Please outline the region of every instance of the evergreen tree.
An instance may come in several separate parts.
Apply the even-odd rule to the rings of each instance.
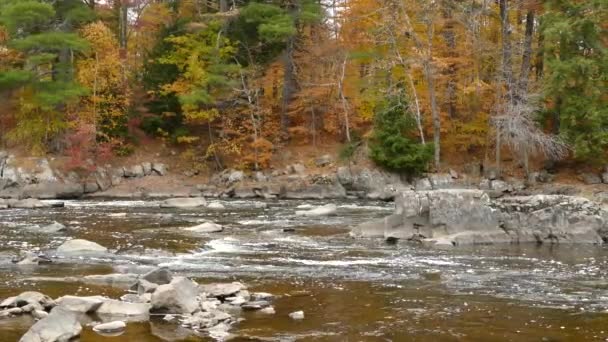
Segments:
[[[377,164],[390,170],[410,175],[415,175],[426,171],[429,163],[432,160],[434,151],[432,144],[423,144],[417,143],[414,137],[416,130],[414,119],[410,114],[407,105],[403,96],[395,95],[389,99],[375,110],[374,119],[374,128],[373,135],[370,142],[370,156]]]
[[[608,22],[608,9],[607,2],[603,0],[582,1],[564,0],[553,0],[546,3],[547,12],[542,19],[542,31],[544,39],[546,72],[544,82],[544,91],[556,130],[572,145],[575,158],[600,161],[606,158],[606,151],[608,147],[608,106],[606,94],[608,69],[608,56],[605,39],[606,35],[605,23]]]

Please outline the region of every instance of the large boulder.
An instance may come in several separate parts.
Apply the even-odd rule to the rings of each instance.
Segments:
[[[98,296],[82,297],[66,295],[57,299],[56,301],[59,307],[67,311],[82,313],[86,313],[95,312],[104,302],[106,298]]]
[[[33,325],[22,337],[18,342],[68,342],[80,335],[82,328],[81,324],[79,322],[77,314],[55,307],[47,317],[40,320]]]
[[[168,284],[160,285],[152,295],[151,301],[153,310],[166,313],[183,314],[191,314],[199,308],[199,304],[197,298],[199,291],[198,284],[184,277],[176,277]]]
[[[396,211],[386,218],[366,223],[353,228],[351,235],[363,237],[400,238],[444,245],[506,243],[601,243],[608,235],[608,212],[595,203],[580,197],[557,195],[515,196],[493,200],[482,190],[461,190],[454,189],[435,191],[405,191],[396,198]]]
[[[37,309],[47,310],[54,307],[57,304],[50,297],[43,294],[39,292],[33,291],[27,291],[22,293],[17,296],[8,298],[0,303],[0,308],[23,307],[29,305],[33,306]]]
[[[602,182],[602,180],[599,175],[592,173],[585,173],[581,175],[580,174],[580,179],[586,184],[592,185],[593,184],[601,184]]]
[[[124,176],[130,178],[140,178],[145,176],[145,171],[143,166],[139,164],[135,165],[131,166],[133,167],[125,168],[124,171]]]
[[[152,163],[152,171],[158,175],[161,176],[165,176],[167,173],[167,168],[165,164],[161,163]]]
[[[173,278],[172,272],[168,268],[164,267],[160,267],[153,270],[143,275],[141,278],[142,279],[154,284],[160,285],[167,284],[171,282]]]
[[[66,182],[67,183],[59,182],[43,182],[45,183],[29,184],[23,188],[23,196],[27,197],[43,199],[69,199],[80,198],[84,193],[84,188],[82,184]]]
[[[108,253],[108,249],[94,242],[82,239],[74,239],[65,242],[57,248],[57,254],[64,256],[72,256],[93,255],[97,255],[104,254]]]
[[[33,198],[30,198],[26,199],[13,201],[9,201],[8,203],[9,207],[13,208],[24,209],[31,209],[48,208],[52,207],[52,204],[41,202],[40,200]]]
[[[207,205],[206,200],[202,197],[194,197],[190,198],[175,198],[164,200],[160,205],[161,208],[192,208],[203,207]]]

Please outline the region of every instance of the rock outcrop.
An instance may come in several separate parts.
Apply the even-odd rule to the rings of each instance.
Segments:
[[[420,241],[432,244],[451,245],[509,243],[602,243],[608,236],[608,212],[595,203],[584,198],[571,196],[556,195],[515,196],[492,199],[482,190],[450,189],[431,191],[405,191],[396,196],[396,208],[393,214],[380,220],[366,223],[353,228],[351,235],[362,237],[372,237],[393,238]]]

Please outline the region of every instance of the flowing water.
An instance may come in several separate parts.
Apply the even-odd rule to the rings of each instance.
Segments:
[[[490,246],[444,249],[429,248],[403,242],[388,245],[385,241],[353,239],[348,234],[348,226],[390,214],[392,203],[362,202],[338,202],[338,215],[327,217],[297,217],[295,211],[329,202],[268,201],[265,208],[252,201],[224,201],[225,210],[188,210],[160,209],[155,201],[69,201],[64,208],[0,211],[0,299],[31,289],[53,296],[101,294],[117,298],[125,292],[119,289],[47,280],[31,280],[36,277],[60,277],[123,272],[144,272],[155,266],[167,266],[176,273],[194,278],[200,283],[219,281],[243,281],[254,291],[270,292],[280,297],[274,301],[276,316],[245,312],[244,320],[233,328],[237,341],[601,341],[608,340],[608,250],[598,246]],[[60,259],[47,266],[15,266],[10,258],[21,250],[51,251],[68,238],[82,238],[100,243],[116,253],[111,257]],[[208,337],[195,335],[191,331],[154,319],[149,323],[129,324],[126,333],[117,337],[101,337],[86,328],[81,337],[82,342],[207,341]],[[0,342],[17,341],[32,323],[28,317],[0,320]],[[184,234],[180,229],[208,220],[227,226],[226,231],[202,236]],[[47,224],[57,220],[69,227],[68,232],[54,235],[34,235],[26,226]],[[301,321],[292,321],[287,314],[302,309],[307,317]]]

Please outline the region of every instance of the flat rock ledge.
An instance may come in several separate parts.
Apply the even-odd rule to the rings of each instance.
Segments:
[[[597,203],[581,197],[561,195],[549,195],[515,196],[492,199],[483,190],[455,189],[422,191],[404,191],[395,196],[396,208],[394,213],[382,219],[362,224],[353,228],[350,234],[355,237],[370,237],[416,241],[432,245],[455,245],[517,243],[535,243],[539,244],[574,243],[601,244],[608,241],[608,211]]]

